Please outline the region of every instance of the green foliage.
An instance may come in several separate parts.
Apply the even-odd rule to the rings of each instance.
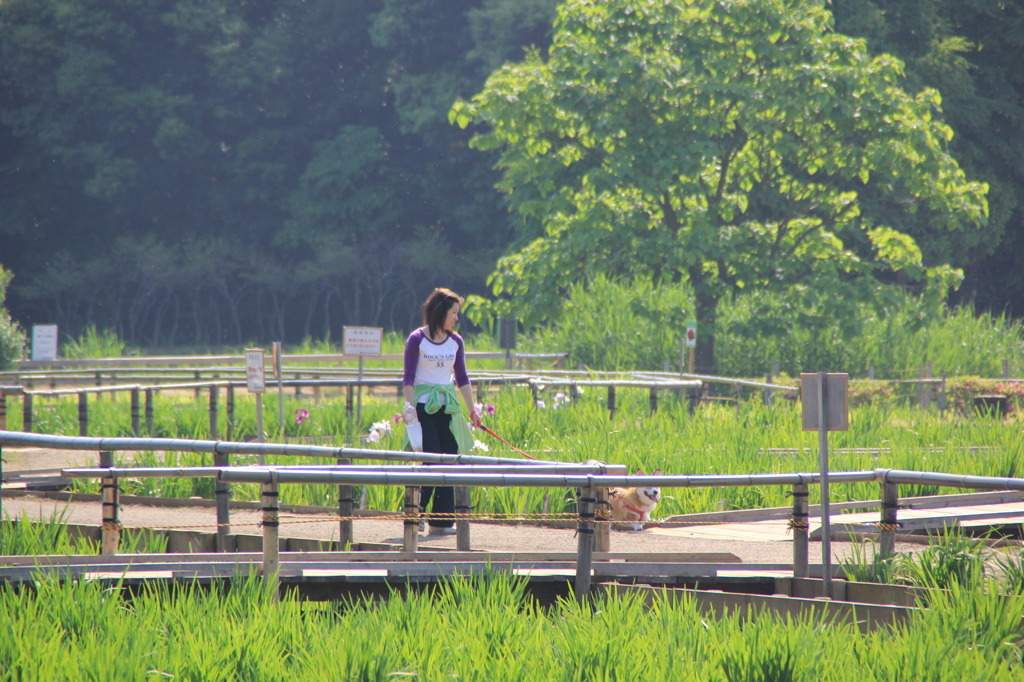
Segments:
[[[0,555],[70,555],[77,554],[92,555],[99,554],[100,543],[83,537],[71,537],[67,526],[65,512],[61,511],[47,520],[36,522],[30,521],[26,512],[20,519],[13,519],[5,515],[0,521]],[[121,532],[120,552],[125,554],[166,552],[168,543],[167,538],[149,528],[126,529]]]
[[[787,296],[761,293],[723,299],[718,310],[718,369],[727,376],[763,377],[777,361],[782,372],[791,375],[827,368],[862,378],[873,365],[876,379],[916,379],[918,368],[931,361],[933,376],[973,374],[991,377],[1003,375],[1003,361],[1010,360],[1015,373],[1024,367],[1015,365],[1024,354],[1024,326],[1010,318],[983,313],[976,316],[971,306],[936,310],[928,301],[909,295],[900,295],[882,312],[864,308],[853,310],[850,318],[838,323],[822,307],[798,308]],[[570,286],[559,319],[540,328],[523,342],[532,351],[569,352],[568,366],[582,363],[591,368],[623,370],[661,370],[666,360],[674,372],[679,370],[680,344],[687,319],[694,317],[694,295],[686,283],[654,285],[646,276],[614,281],[600,274]],[[893,397],[892,386],[880,384],[854,385],[851,399],[857,402]],[[983,386],[970,380],[950,381],[947,390],[955,402],[973,397]],[[1004,382],[983,388],[1018,396],[1022,389],[1018,384]],[[844,324],[861,330],[856,336],[845,340],[837,330]]]
[[[953,131],[939,120],[939,95],[928,89],[912,97],[899,88],[903,65],[888,55],[869,58],[862,42],[831,32],[831,17],[819,3],[794,4],[760,0],[723,4],[709,0],[682,5],[640,0],[619,0],[595,5],[571,2],[561,6],[548,60],[533,52],[524,63],[502,67],[472,101],[456,101],[448,118],[463,128],[474,122],[487,128],[472,141],[476,149],[501,151],[502,187],[527,224],[521,249],[501,259],[490,281],[495,295],[507,294],[526,323],[559,316],[562,295],[583,273],[645,274],[657,281],[686,278],[693,287],[698,328],[698,368],[714,368],[718,302],[728,294],[751,290],[785,293],[794,307],[822,309],[846,338],[855,330],[845,325],[865,302],[881,308],[893,295],[878,282],[913,283],[935,302],[961,277],[949,267],[926,263],[909,229],[940,233],[986,222],[985,185],[968,181],[946,148]]]
[[[8,369],[23,358],[27,340],[26,336],[17,323],[12,318],[5,306],[7,289],[14,275],[0,266],[0,370]]]
[[[72,359],[109,358],[122,357],[127,344],[121,339],[117,333],[111,330],[98,331],[94,325],[89,325],[78,338],[67,343],[63,347],[63,357]]]
[[[155,585],[131,592],[92,581],[40,580],[33,589],[0,588],[0,671],[16,679],[144,679],[155,676],[185,679],[330,680],[460,679],[502,682],[576,680],[748,680],[753,681],[968,680],[1002,682],[1019,678],[1022,598],[1004,599],[991,590],[957,590],[915,613],[911,627],[878,630],[864,636],[854,624],[806,616],[795,618],[743,611],[707,616],[686,594],[655,593],[647,605],[639,593],[607,594],[581,604],[569,598],[543,610],[526,594],[524,580],[501,574],[454,577],[431,591],[398,591],[382,601],[354,600],[336,604],[302,601],[289,591],[276,600],[258,576],[238,576],[225,588],[207,590],[193,584]]]

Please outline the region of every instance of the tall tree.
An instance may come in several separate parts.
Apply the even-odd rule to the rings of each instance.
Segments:
[[[596,4],[570,0],[560,8],[549,59],[535,52],[525,62],[500,68],[472,101],[457,101],[449,117],[461,126],[481,125],[472,145],[481,150],[501,149],[502,184],[516,210],[544,230],[523,249],[502,259],[491,279],[494,294],[510,294],[521,313],[534,320],[555,315],[563,289],[588,271],[647,272],[659,278],[688,278],[695,291],[699,331],[697,361],[700,370],[713,371],[716,310],[721,297],[753,287],[788,291],[795,305],[825,302],[835,320],[852,319],[843,310],[884,299],[884,283],[904,283],[940,297],[961,275],[942,263],[926,262],[910,231],[940,233],[986,223],[985,186],[968,181],[946,148],[953,131],[938,120],[939,94],[929,89],[911,97],[898,86],[902,64],[886,54],[869,59],[863,42],[833,32],[824,3],[801,0],[699,0],[675,5],[654,0],[610,0]]]

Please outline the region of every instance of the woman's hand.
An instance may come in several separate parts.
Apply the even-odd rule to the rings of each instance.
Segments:
[[[403,419],[406,424],[411,424],[417,422],[417,413],[415,407],[414,408],[410,402],[406,402],[402,413]]]
[[[470,417],[470,421],[474,428],[482,428],[482,421],[480,412],[475,408],[471,410]]]

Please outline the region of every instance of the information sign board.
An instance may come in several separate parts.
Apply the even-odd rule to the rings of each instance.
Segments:
[[[381,356],[382,350],[383,328],[359,327],[344,326],[343,331],[343,354],[348,355],[371,356]]]
[[[58,347],[58,329],[57,325],[33,325],[32,330],[32,354],[31,359],[35,361],[52,361],[57,359]]]
[[[246,366],[247,388],[250,393],[263,393],[265,390],[265,361],[263,349],[249,349],[245,350]]]

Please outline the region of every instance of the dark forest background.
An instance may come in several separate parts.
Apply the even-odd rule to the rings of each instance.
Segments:
[[[495,157],[466,147],[474,131],[448,125],[447,112],[458,97],[471,98],[500,64],[521,59],[526,46],[546,47],[557,2],[550,0],[3,0],[0,4],[0,265],[14,273],[6,304],[21,324],[56,323],[67,338],[92,325],[117,331],[132,346],[237,344],[340,336],[341,324],[364,324],[406,330],[416,325],[417,305],[435,284],[486,295],[486,277],[522,232],[495,187]],[[1024,316],[1024,142],[1024,12],[1021,3],[984,0],[834,0],[836,31],[866,38],[871,51],[893,53],[906,63],[906,90],[932,85],[942,93],[944,114],[956,133],[951,148],[970,178],[990,183],[990,239],[954,249],[922,244],[924,250],[965,269],[966,280],[953,302],[973,301],[978,309]]]

